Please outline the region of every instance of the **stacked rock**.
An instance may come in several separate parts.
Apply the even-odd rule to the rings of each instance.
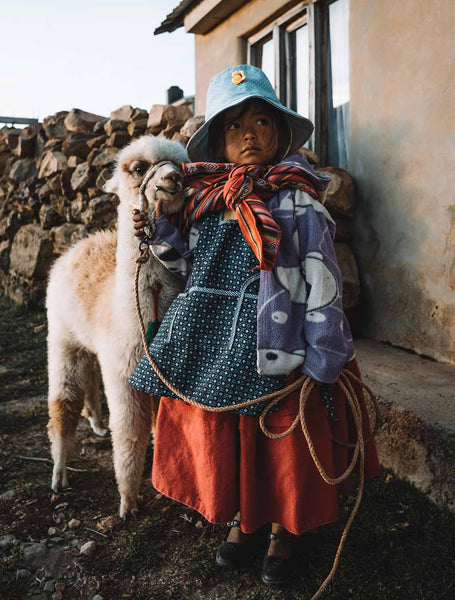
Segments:
[[[22,303],[43,303],[47,276],[52,261],[68,247],[95,230],[115,227],[117,197],[103,191],[104,184],[110,177],[118,151],[133,139],[145,133],[171,138],[185,144],[191,135],[203,122],[203,117],[194,117],[187,102],[181,100],[173,105],[154,105],[150,111],[126,105],[112,112],[109,118],[80,110],[62,111],[24,129],[3,128],[0,132],[0,285],[7,295]]]

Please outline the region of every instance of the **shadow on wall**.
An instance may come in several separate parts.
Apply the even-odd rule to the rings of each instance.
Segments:
[[[455,289],[453,261],[455,229],[455,205],[449,208],[450,213],[441,223],[441,213],[434,210],[434,198],[427,198],[423,191],[424,185],[419,185],[419,177],[425,177],[429,170],[427,157],[406,145],[409,132],[408,123],[403,123],[399,130],[395,127],[390,152],[384,153],[384,127],[390,127],[389,123],[376,121],[369,127],[358,128],[351,140],[350,170],[357,182],[356,234],[354,244],[355,253],[360,266],[362,289],[362,332],[369,337],[404,347],[445,362],[455,362],[455,351],[453,347],[453,324],[455,320],[455,306],[445,301],[450,288]],[[441,253],[438,249],[447,226],[447,217],[451,218],[451,229],[447,232],[445,250]],[[404,147],[406,156],[414,156],[413,161],[400,159],[399,150]],[[438,291],[432,297],[427,290],[436,287]],[[435,228],[440,237],[435,239]]]

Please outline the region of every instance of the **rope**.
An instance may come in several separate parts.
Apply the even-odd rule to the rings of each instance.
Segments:
[[[135,288],[135,300],[138,319],[145,352],[150,364],[160,379],[177,397],[191,405],[212,412],[227,412],[259,403],[269,401],[259,417],[259,422],[261,429],[266,436],[272,439],[278,439],[283,438],[293,432],[300,422],[301,428],[314,463],[322,479],[329,485],[337,485],[347,479],[352,472],[360,455],[360,478],[355,503],[343,531],[334,559],[332,567],[325,579],[310,600],[317,600],[323,593],[335,575],[343,548],[349,531],[360,506],[363,493],[365,477],[364,471],[365,463],[365,445],[376,433],[379,423],[377,402],[370,388],[358,377],[347,369],[343,369],[337,382],[347,399],[353,416],[358,438],[354,444],[339,441],[333,438],[334,442],[346,448],[354,448],[352,459],[344,473],[338,477],[332,478],[326,472],[317,455],[306,423],[305,408],[316,382],[309,377],[304,375],[284,388],[270,394],[231,406],[219,407],[211,407],[191,399],[173,386],[164,375],[154,361],[147,346],[145,329],[141,313],[138,286],[141,265],[148,261],[148,245],[141,245],[140,250],[140,256],[136,259]],[[266,417],[271,408],[281,400],[300,387],[299,410],[291,425],[286,431],[279,433],[274,433],[268,430],[265,424]],[[365,391],[375,410],[374,425],[371,436],[364,441],[362,426],[362,417],[360,403],[351,382],[359,383]]]

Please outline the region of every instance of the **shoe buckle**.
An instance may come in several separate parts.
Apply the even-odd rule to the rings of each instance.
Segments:
[[[227,526],[232,527],[240,527],[241,524],[240,521],[236,520],[232,520],[227,523]]]

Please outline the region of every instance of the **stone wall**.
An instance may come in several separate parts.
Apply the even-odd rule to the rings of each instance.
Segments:
[[[104,193],[103,186],[110,176],[119,149],[141,134],[149,133],[177,140],[184,144],[204,119],[194,117],[187,103],[180,102],[173,105],[156,105],[149,111],[125,105],[112,113],[109,118],[75,109],[60,112],[22,130],[5,128],[0,131],[0,285],[9,296],[21,303],[42,303],[44,299],[47,274],[54,259],[68,247],[95,230],[116,227],[116,195]]]
[[[124,106],[111,113],[109,118],[75,109],[60,112],[22,130],[6,129],[0,130],[0,285],[9,296],[21,303],[43,303],[48,272],[53,260],[70,246],[93,231],[115,227],[117,197],[102,190],[110,175],[119,149],[136,137],[148,133],[174,139],[184,144],[204,121],[202,116],[193,116],[187,104],[180,101],[172,105],[154,105],[150,111]],[[346,171],[329,167],[320,169],[332,177],[325,205],[337,222],[336,250],[344,281],[343,298],[345,309],[355,329],[355,318],[360,296],[358,269],[349,245],[353,236],[352,220],[354,216],[355,196],[353,180]],[[314,164],[319,160],[313,153],[303,150]]]

